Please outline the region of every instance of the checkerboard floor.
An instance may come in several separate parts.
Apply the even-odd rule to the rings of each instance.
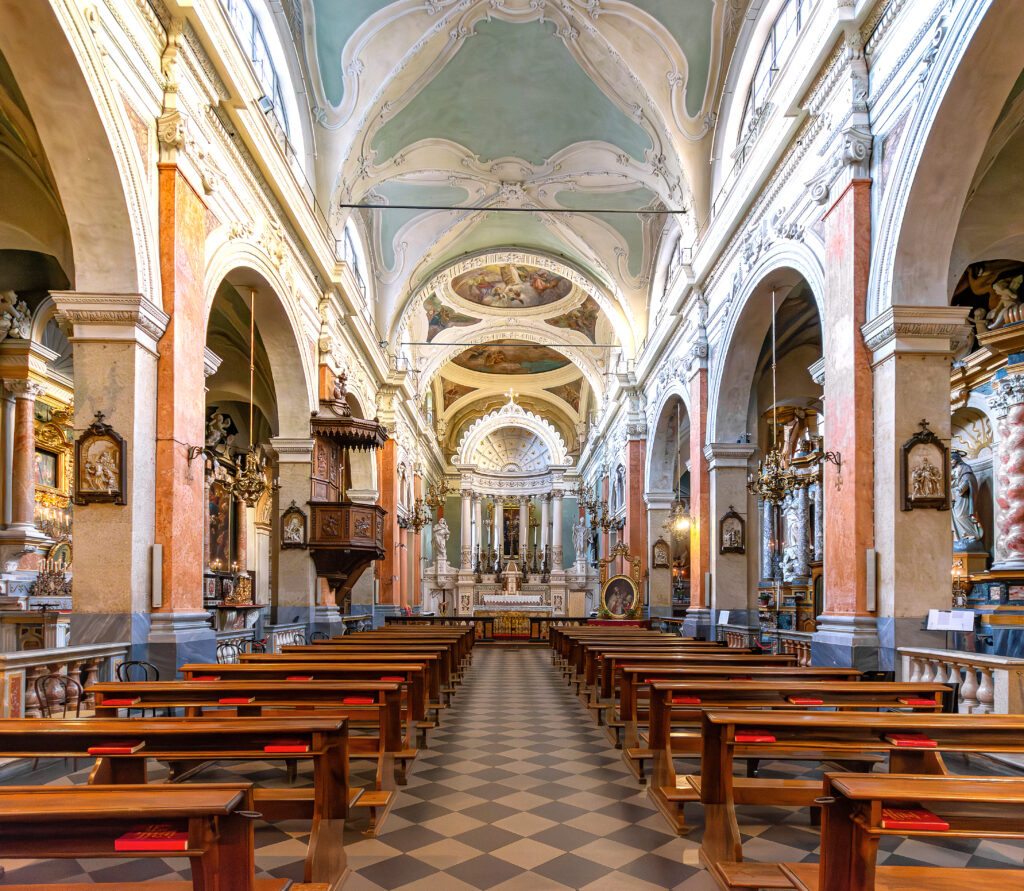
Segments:
[[[379,838],[365,837],[366,819],[357,810],[344,835],[351,874],[345,891],[459,891],[464,888],[509,891],[656,889],[714,890],[717,886],[697,862],[703,824],[698,806],[687,811],[694,828],[685,839],[673,835],[593,719],[550,664],[550,651],[541,647],[480,646],[441,727],[431,733],[429,749],[421,751]],[[7,871],[1,882],[111,882],[189,878],[188,862],[178,860],[0,861]],[[761,861],[816,861],[818,834],[802,811],[770,807],[738,809],[746,859]],[[1024,844],[951,839],[938,846],[921,840],[882,839],[879,863],[1012,868],[1022,864]],[[257,875],[301,879],[308,825],[300,821],[256,824]],[[252,762],[203,773],[203,780],[247,778],[266,786],[287,784],[280,762]],[[72,772],[65,762],[45,762],[24,782],[85,783],[88,767]],[[955,772],[1016,775],[987,761],[950,759],[949,768]],[[761,764],[761,776],[813,776],[804,765],[772,762]],[[298,784],[310,784],[311,776],[300,765]],[[354,783],[363,785],[368,778],[354,771]]]

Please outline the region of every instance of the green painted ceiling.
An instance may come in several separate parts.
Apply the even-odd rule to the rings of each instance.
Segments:
[[[344,97],[343,69],[341,61],[343,48],[352,35],[369,16],[390,4],[391,0],[312,0],[314,14],[316,47],[321,78],[326,96],[334,105],[339,105]]]
[[[392,157],[408,145],[425,138],[447,138],[467,147],[485,162],[510,155],[539,166],[563,148],[584,140],[600,139],[612,144],[641,162],[653,144],[645,131],[614,104],[596,85],[568,52],[551,22],[512,24],[494,20],[478,23],[475,35],[466,40],[448,64],[403,108],[376,133],[371,145],[380,161]]]
[[[377,186],[374,191],[391,204],[438,206],[454,206],[469,199],[469,192],[465,188],[442,185],[427,185],[390,181]],[[399,230],[407,223],[422,213],[423,211],[395,209],[378,211],[381,228],[381,255],[386,269],[393,270],[396,260],[394,240]]]
[[[647,189],[640,188],[614,193],[597,193],[582,191],[562,191],[556,194],[555,198],[562,206],[575,209],[606,208],[610,210],[640,208],[648,207],[656,200],[656,196]],[[628,271],[635,277],[641,273],[643,261],[643,225],[638,215],[633,215],[610,213],[589,213],[588,216],[593,216],[610,226],[622,236],[628,248]]]
[[[699,114],[709,79],[711,44],[710,39],[715,0],[632,0],[633,4],[647,12],[662,23],[675,39],[686,57],[689,71],[685,98],[686,110],[692,118]]]
[[[561,255],[582,268],[600,281],[606,281],[604,277],[551,229],[532,214],[488,214],[485,218],[455,243],[437,262],[436,267],[440,268],[461,256],[503,247],[535,248],[556,255]]]

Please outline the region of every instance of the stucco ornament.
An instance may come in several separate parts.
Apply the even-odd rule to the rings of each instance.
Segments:
[[[31,315],[26,302],[17,298],[15,291],[2,291],[0,295],[0,341],[8,337],[26,339],[30,338],[31,324]]]

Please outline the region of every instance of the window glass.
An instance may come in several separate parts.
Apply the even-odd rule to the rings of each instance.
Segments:
[[[289,134],[289,126],[283,100],[283,94],[280,79],[273,64],[270,49],[257,18],[248,0],[226,0],[228,16],[240,45],[252,62],[254,73],[262,88],[264,96],[272,103],[274,115],[286,138]]]

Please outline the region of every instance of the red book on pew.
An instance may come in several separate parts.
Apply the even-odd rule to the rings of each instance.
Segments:
[[[347,697],[342,700],[344,704],[363,705],[370,705],[375,704],[375,700],[373,698],[363,697]]]
[[[741,730],[736,732],[734,740],[738,743],[772,743],[776,742],[776,737],[766,731],[758,730]]]
[[[186,850],[188,845],[188,833],[168,824],[151,824],[139,826],[114,840],[114,851],[179,851]]]
[[[790,703],[798,705],[813,705],[818,706],[823,705],[823,700],[811,697],[791,696],[787,698]]]
[[[677,696],[672,699],[672,705],[695,705],[701,703],[701,698],[690,696]]]
[[[385,676],[380,678],[381,681],[394,682],[406,682],[406,676]]]
[[[744,681],[751,681],[753,677],[749,676],[730,676],[725,680]]]
[[[145,741],[124,741],[122,742],[112,742],[107,744],[89,747],[86,752],[91,755],[122,755],[133,754],[142,749],[145,745]]]
[[[936,707],[936,701],[932,699],[905,697],[899,697],[898,700],[903,705],[918,707]]]
[[[285,680],[292,681],[309,681],[313,680],[313,676],[309,675],[297,675],[293,676],[287,676]]]
[[[219,675],[200,675],[198,676],[193,676],[190,680],[197,681],[217,681],[221,679]]]
[[[104,706],[127,707],[137,705],[140,701],[140,697],[133,698],[105,698],[100,705]]]
[[[899,808],[883,807],[881,814],[881,827],[886,829],[903,830],[938,831],[946,831],[950,828],[948,823],[926,808]]]
[[[934,748],[938,745],[936,741],[928,737],[923,733],[900,733],[898,734],[887,734],[884,738],[893,745],[897,747],[918,748]]]
[[[301,740],[297,739],[282,739],[276,740],[269,744],[265,745],[264,751],[268,753],[302,753],[310,751],[310,746]]]
[[[255,697],[225,697],[218,700],[218,704],[249,704],[255,701]]]

